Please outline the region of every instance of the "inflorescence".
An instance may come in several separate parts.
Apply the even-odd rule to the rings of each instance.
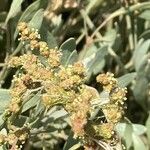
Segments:
[[[10,93],[12,98],[7,110],[7,115],[10,116],[21,113],[22,106],[28,92],[34,89],[40,89],[42,102],[48,110],[55,105],[62,105],[68,113],[70,117],[71,125],[74,136],[83,139],[85,145],[85,149],[87,149],[87,145],[94,145],[90,141],[88,137],[92,136],[94,138],[98,139],[102,138],[104,141],[111,140],[114,134],[115,126],[120,120],[123,114],[123,108],[124,100],[126,100],[126,89],[119,87],[117,81],[111,73],[97,75],[97,82],[103,86],[103,90],[108,92],[110,101],[106,104],[100,106],[103,113],[107,121],[97,124],[92,123],[89,119],[93,110],[91,102],[95,97],[92,92],[84,83],[86,79],[86,71],[82,62],[77,62],[72,65],[65,67],[61,65],[61,59],[62,53],[57,49],[50,49],[47,43],[40,40],[40,36],[37,30],[29,27],[27,23],[21,22],[18,27],[20,38],[19,38],[24,44],[28,46],[31,51],[19,57],[12,57],[8,63],[10,67],[20,67],[20,72],[14,76],[13,82],[13,86]],[[34,53],[35,51],[39,53],[39,55],[35,55]],[[24,141],[29,136],[25,135]],[[44,63],[39,56],[42,56]],[[4,142],[9,140],[3,140]],[[13,146],[10,142],[9,144]]]

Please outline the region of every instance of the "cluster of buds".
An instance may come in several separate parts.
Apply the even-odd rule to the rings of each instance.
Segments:
[[[90,91],[84,87],[84,89],[81,89],[79,94],[78,95],[76,99],[75,99],[71,102],[66,105],[66,108],[69,113],[70,111],[70,118],[72,126],[72,129],[74,133],[74,137],[78,137],[83,138],[85,137],[86,133],[85,127],[88,121],[88,116],[90,113],[90,102],[92,98],[92,94],[91,91]]]
[[[106,123],[104,123],[98,127],[100,128],[96,127],[97,132],[105,139],[109,139],[113,136],[115,132],[114,131],[116,125],[121,119],[123,115],[123,105],[126,98],[127,89],[119,87],[117,80],[115,79],[113,74],[108,72],[109,73],[103,74],[101,74],[97,76],[97,82],[99,82],[103,87],[104,91],[108,92],[109,94],[109,102],[101,106],[101,107],[106,119]]]
[[[33,49],[38,47],[38,40],[40,39],[40,35],[38,34],[38,30],[33,28],[29,28],[27,24],[28,23],[22,22],[21,21],[18,25],[19,35],[22,36],[18,39],[25,42],[27,42],[25,41],[30,42],[30,46],[32,50],[33,50]]]
[[[126,89],[120,88],[116,80],[111,73],[101,74],[97,77],[97,81],[102,85],[104,90],[108,92],[110,101],[106,104],[101,107],[104,114],[106,118],[106,123],[102,123],[97,125],[89,125],[89,121],[88,119],[91,114],[92,109],[91,102],[98,95],[93,94],[92,90],[88,88],[84,83],[86,78],[84,65],[80,62],[75,63],[66,67],[61,66],[60,60],[61,60],[62,53],[56,49],[49,49],[47,42],[40,41],[40,37],[38,32],[34,29],[30,29],[26,23],[22,22],[17,26],[21,36],[20,40],[24,42],[26,41],[29,43],[31,50],[35,49],[39,51],[40,54],[46,58],[44,64],[39,57],[34,54],[28,53],[23,55],[19,57],[14,57],[8,62],[9,66],[14,67],[21,67],[21,73],[13,79],[13,86],[11,90],[12,101],[9,106],[9,112],[18,113],[22,104],[24,97],[25,93],[29,90],[36,89],[40,89],[43,104],[49,109],[55,105],[62,105],[66,109],[70,116],[71,126],[74,133],[75,137],[81,137],[84,139],[89,135],[86,130],[92,129],[94,134],[94,138],[101,137],[105,139],[111,139],[114,133],[115,126],[120,120],[122,116],[123,112],[123,105],[125,98],[126,93]]]
[[[13,81],[14,87],[11,89],[10,93],[11,97],[11,101],[8,107],[7,114],[13,113],[17,113],[19,112],[23,99],[25,91],[26,93],[27,88],[24,84],[24,82],[22,78],[20,76],[19,78],[15,76],[14,77]]]
[[[20,22],[18,25],[18,27],[19,33],[21,37],[20,36],[20,40],[24,42],[29,43],[29,45],[31,49],[31,50],[38,49],[41,55],[47,58],[47,60],[49,64],[52,68],[57,67],[61,64],[60,63],[61,52],[56,49],[51,49],[49,48],[47,43],[43,41],[40,41],[40,35],[36,29],[32,28],[30,30],[30,28],[27,23],[23,22]]]
[[[0,133],[0,145],[7,145],[5,146],[9,148],[7,149],[20,150],[22,149],[22,145],[25,143],[29,136],[29,129],[26,127],[19,128],[11,125],[8,134],[6,130],[7,129],[3,129],[4,131]]]
[[[84,127],[87,122],[87,116],[89,112],[90,108],[90,102],[89,102],[93,95],[89,91],[84,84],[85,78],[85,69],[82,63],[80,62],[75,63],[66,67],[61,66],[60,61],[62,55],[61,52],[56,49],[50,49],[47,43],[40,40],[37,30],[33,29],[31,30],[26,23],[22,22],[18,26],[19,33],[21,37],[20,40],[24,42],[28,42],[31,49],[39,50],[39,53],[46,58],[46,65],[42,63],[40,59],[36,55],[29,53],[25,54],[19,57],[12,57],[8,63],[10,67],[21,67],[21,75],[17,76],[13,79],[13,87],[11,90],[12,101],[9,107],[9,111],[14,111],[18,112],[22,103],[24,94],[27,90],[31,90],[33,88],[37,88],[42,87],[41,95],[43,104],[48,108],[53,106],[59,104],[63,105],[70,115],[71,125],[72,123],[72,129],[74,132],[76,137],[85,135]],[[15,104],[19,104],[18,108],[14,109],[13,103]],[[37,87],[33,86],[34,83],[40,83]],[[18,103],[16,103],[16,100],[19,97]],[[36,43],[34,47],[33,43]]]

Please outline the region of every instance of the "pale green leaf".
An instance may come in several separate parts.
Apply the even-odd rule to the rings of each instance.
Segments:
[[[21,0],[17,1],[19,0],[13,0],[10,8],[9,12],[5,21],[5,25],[8,23],[9,19],[16,16],[19,12],[20,10],[21,12],[21,5],[23,1],[24,0]]]
[[[134,53],[133,54],[133,60],[136,71],[140,71],[139,70],[144,62],[142,62],[146,60],[144,59],[146,54],[150,47],[150,39],[149,39],[143,42],[143,40],[140,40],[136,48],[135,49]]]
[[[147,132],[146,132],[148,139],[150,145],[150,114],[149,112],[149,116],[146,122],[146,123]]]
[[[74,38],[71,38],[67,40],[60,46],[60,50],[61,50],[63,55],[61,59],[61,64],[65,66],[66,66],[67,61],[72,52],[76,49],[76,45],[75,40]]]
[[[136,75],[136,74],[134,71],[133,73],[129,73],[122,76],[117,79],[118,81],[119,86],[121,87],[125,87],[129,84],[135,79]]]
[[[116,130],[120,136],[121,137],[123,137],[125,133],[126,127],[126,123],[118,123],[116,126]]]
[[[140,137],[135,134],[132,134],[133,143],[134,149],[135,150],[148,150],[143,142],[140,138]]]
[[[3,112],[9,103],[11,98],[10,95],[9,90],[4,89],[0,89],[0,113],[4,113]]]
[[[67,61],[65,66],[71,65],[75,62],[77,61],[78,55],[76,50],[74,50],[70,55]]]
[[[31,99],[30,98],[27,102],[26,101],[22,107],[22,112],[21,110],[22,113],[36,106],[40,100],[41,98],[39,94],[34,95]]]
[[[150,10],[146,10],[142,12],[139,16],[141,18],[146,19],[144,20],[149,20],[150,22]]]
[[[91,74],[98,73],[99,73],[104,66],[104,62],[102,61],[104,61],[104,57],[108,54],[107,46],[106,46],[99,48],[96,53],[94,53],[90,56],[82,60],[83,64],[84,64],[86,69],[87,69],[87,80],[91,78],[90,77],[93,75]],[[99,67],[96,67],[97,66]]]
[[[43,17],[44,13],[43,9],[39,9],[35,14],[29,23],[29,25],[31,28],[40,29],[43,21]]]
[[[144,125],[138,124],[132,124],[133,128],[133,131],[135,135],[141,135],[145,133],[146,133],[147,129]]]
[[[123,137],[125,141],[127,149],[128,150],[132,145],[132,137],[133,129],[132,124],[126,124],[125,132],[124,133],[124,137]]]

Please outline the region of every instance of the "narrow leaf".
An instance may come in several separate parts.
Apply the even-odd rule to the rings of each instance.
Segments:
[[[126,126],[124,135],[123,139],[124,138],[126,144],[127,150],[131,147],[132,143],[132,137],[133,129],[132,124],[126,124]]]
[[[147,134],[146,132],[148,139],[150,145],[150,114],[149,112],[149,116],[146,122],[147,132]]]
[[[29,23],[29,26],[36,29],[40,29],[43,21],[43,17],[44,13],[43,9],[39,9],[35,14]]]
[[[118,78],[118,83],[120,87],[125,87],[129,84],[135,79],[136,75],[136,74],[134,71],[133,73],[129,73],[122,76]]]
[[[63,43],[60,47],[61,52],[62,50],[63,55],[61,61],[62,65],[64,65],[65,66],[69,57],[74,50],[76,49],[76,45],[75,40],[74,38],[71,38],[69,39]]]
[[[5,25],[8,23],[9,19],[17,15],[18,12],[21,11],[21,5],[23,1],[24,0],[18,0],[20,1],[16,0],[13,0],[10,8],[9,12],[5,21]]]
[[[141,139],[140,138],[140,137],[134,134],[132,134],[133,143],[134,149],[135,150],[148,150]]]
[[[140,71],[138,70],[140,69],[142,64],[143,64],[144,59],[143,59],[149,49],[150,45],[150,39],[147,40],[143,42],[142,41],[141,39],[135,50],[133,54],[133,60],[136,71]]]
[[[9,103],[11,98],[9,92],[9,90],[4,89],[0,89],[0,113],[4,113],[3,112]]]

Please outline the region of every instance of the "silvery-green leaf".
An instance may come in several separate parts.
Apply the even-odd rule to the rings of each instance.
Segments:
[[[44,10],[43,9],[39,9],[34,15],[32,19],[30,20],[29,25],[31,28],[40,29],[43,21],[43,16],[44,18],[43,14],[44,16]]]
[[[21,0],[17,1],[19,0],[13,0],[10,8],[9,12],[5,21],[5,25],[8,23],[9,19],[15,16],[19,13],[20,10],[21,12],[21,5],[23,1],[24,0]]]
[[[134,71],[133,73],[129,73],[122,76],[117,79],[118,81],[119,86],[121,87],[125,87],[135,79],[136,75],[136,74]]]
[[[146,132],[148,139],[150,145],[150,114],[149,112],[149,116],[146,122],[146,123],[147,132]]]
[[[3,112],[9,103],[11,98],[10,95],[9,90],[5,89],[0,89],[0,113],[4,113]]]
[[[34,95],[31,99],[30,98],[27,102],[26,101],[22,107],[22,112],[21,110],[22,113],[30,109],[31,108],[35,107],[37,105],[41,98],[39,94]]]
[[[122,137],[124,136],[126,127],[126,123],[119,123],[116,125],[116,129],[119,135]]]
[[[66,66],[71,65],[75,62],[77,61],[78,55],[76,50],[74,50],[70,55],[66,63]]]
[[[147,78],[143,77],[137,77],[136,82],[134,86],[133,93],[135,97],[135,99],[145,110],[147,106],[146,103],[145,99],[146,101],[147,91],[149,80],[148,82]]]
[[[115,29],[109,29],[106,33],[103,38],[104,42],[110,46],[112,46],[114,43],[117,36],[117,33]]]
[[[0,134],[5,135],[3,136],[7,136],[7,131],[4,127],[0,132]]]
[[[137,45],[137,47],[136,47],[134,52],[133,55],[133,60],[136,71],[138,71],[141,67],[142,63],[143,65],[144,58],[146,54],[149,49],[150,45],[150,39],[149,39],[145,41],[144,42],[142,38]]]
[[[132,134],[133,143],[134,149],[135,150],[148,150],[148,147],[147,149],[144,143],[141,139],[140,137],[135,134]]]
[[[91,105],[96,106],[100,106],[106,104],[110,102],[109,94],[110,93],[106,91],[102,91],[99,96],[99,98],[93,99],[91,101]]]
[[[126,144],[127,150],[132,146],[132,137],[133,129],[132,124],[126,124],[125,130],[123,138],[124,139]]]
[[[133,131],[135,135],[141,135],[145,133],[146,133],[147,129],[144,125],[138,124],[132,124],[133,128]]]
[[[87,80],[89,80],[92,74],[100,72],[103,67],[104,67],[104,62],[103,64],[104,58],[108,53],[108,51],[107,46],[104,46],[102,47],[98,49],[97,48],[97,52],[92,54],[92,55],[82,60],[83,64],[84,64],[86,69],[87,69]],[[98,66],[97,71],[95,67]]]
[[[93,44],[91,45],[90,46],[86,48],[81,51],[80,50],[79,56],[79,60],[83,60],[90,59],[90,56],[92,58],[94,54],[95,56],[96,51],[97,53],[97,48],[95,44]]]
[[[60,50],[61,50],[63,55],[61,59],[61,64],[65,66],[66,66],[67,61],[73,51],[76,50],[76,46],[75,39],[73,38],[71,38],[67,40],[60,46]]]
[[[150,10],[146,10],[142,12],[139,16],[141,18],[145,19],[146,20],[150,20]]]

